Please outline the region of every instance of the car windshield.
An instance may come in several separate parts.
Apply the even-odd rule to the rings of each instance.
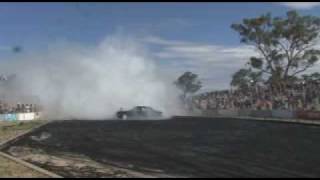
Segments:
[[[138,106],[134,108],[133,107],[132,111],[148,111],[152,110],[152,108],[143,106]]]

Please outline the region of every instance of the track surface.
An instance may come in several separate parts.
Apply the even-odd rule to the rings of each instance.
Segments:
[[[320,177],[320,126],[286,123],[253,121],[229,119],[189,117],[179,117],[168,120],[132,121],[134,120],[122,121],[111,120],[105,121],[79,120],[59,121],[47,124],[30,135],[38,135],[43,132],[51,133],[51,137],[41,143],[32,141],[28,136],[15,143],[14,146],[25,146],[44,150],[48,152],[67,152],[83,154],[100,163],[113,163],[123,167],[128,167],[140,172],[146,172],[150,169],[156,169],[165,174],[188,177]]]

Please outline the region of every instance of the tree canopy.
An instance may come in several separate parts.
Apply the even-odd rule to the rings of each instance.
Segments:
[[[305,82],[320,82],[320,73],[316,72],[314,73],[313,73],[309,75],[303,75],[302,78]]]
[[[174,82],[177,87],[183,92],[183,98],[186,98],[187,94],[191,94],[197,92],[202,86],[201,82],[198,78],[198,75],[191,72],[186,72],[183,74]]]
[[[295,11],[288,11],[285,17],[272,17],[270,13],[265,14],[255,18],[246,18],[240,23],[231,25],[232,29],[239,33],[241,43],[254,46],[259,54],[258,56],[254,56],[250,58],[248,63],[253,71],[261,73],[268,76],[268,82],[274,83],[281,82],[286,82],[309,69],[319,60],[320,54],[320,50],[316,48],[316,43],[319,43],[320,22],[320,18],[313,16],[301,16]],[[241,75],[241,72],[234,74],[237,75]]]
[[[240,70],[233,74],[232,78],[231,85],[237,87],[241,89],[247,90],[251,87],[256,85],[258,83],[262,81],[262,79],[261,72],[252,72],[251,69],[240,69]]]

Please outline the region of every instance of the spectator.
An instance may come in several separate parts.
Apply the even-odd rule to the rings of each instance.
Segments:
[[[297,83],[286,87],[282,89],[274,88],[269,88],[266,86],[260,86],[256,87],[251,90],[247,91],[238,90],[228,91],[229,90],[221,91],[216,91],[204,93],[197,96],[193,97],[192,106],[204,110],[211,109],[209,110],[226,109],[234,109],[238,110],[243,109],[277,109],[298,110],[296,109],[312,110],[310,109],[320,110],[320,83],[313,83]]]

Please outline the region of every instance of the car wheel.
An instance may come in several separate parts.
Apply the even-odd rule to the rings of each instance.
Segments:
[[[121,118],[121,119],[126,120],[127,119],[127,115],[125,114],[123,114]]]

